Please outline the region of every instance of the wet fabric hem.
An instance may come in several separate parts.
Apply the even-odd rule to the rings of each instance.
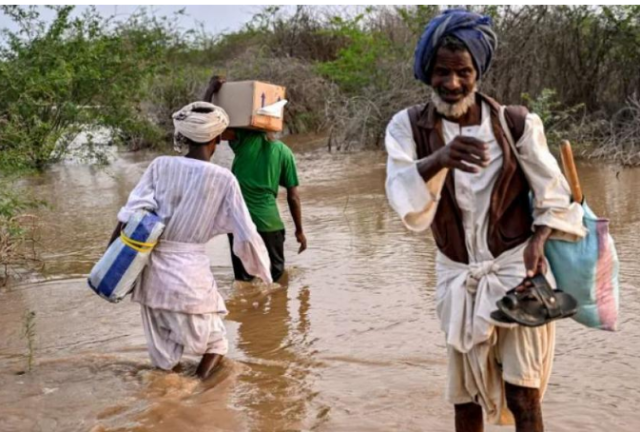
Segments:
[[[512,376],[507,374],[503,374],[503,380],[508,383],[513,385],[522,387],[539,389],[541,386],[541,379],[537,378],[525,378]]]

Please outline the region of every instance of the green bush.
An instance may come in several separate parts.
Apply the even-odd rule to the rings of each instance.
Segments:
[[[522,97],[529,110],[540,117],[545,127],[545,132],[550,143],[559,144],[560,140],[570,138],[565,135],[570,122],[575,118],[577,113],[584,108],[584,104],[580,104],[572,107],[564,107],[562,103],[558,100],[557,94],[554,89],[545,88],[537,97],[533,97],[527,93],[523,93]]]
[[[33,251],[25,251],[24,245],[33,239],[35,218],[26,214],[28,210],[44,205],[41,201],[34,200],[16,191],[12,191],[6,180],[0,180],[0,264],[0,287],[7,282],[10,269],[15,266],[26,267],[34,262],[36,257]],[[32,223],[26,221],[27,216]]]
[[[154,137],[154,128],[140,112],[139,105],[144,97],[145,82],[157,71],[169,41],[169,36],[162,23],[138,14],[125,23],[114,24],[101,16],[93,8],[76,18],[71,17],[72,6],[51,7],[57,13],[51,24],[45,24],[35,7],[2,6],[2,12],[11,18],[18,27],[16,32],[4,31],[5,44],[0,49],[0,167],[7,169],[31,168],[41,170],[64,157],[73,138],[87,127],[105,126],[117,130],[116,136],[126,137],[133,136]]]
[[[376,86],[388,81],[389,77],[384,74],[384,70],[379,67],[379,63],[388,58],[393,51],[392,43],[384,34],[366,29],[362,22],[366,14],[361,14],[352,19],[344,19],[338,16],[333,17],[328,33],[348,40],[347,45],[338,51],[337,60],[318,63],[317,69],[320,73],[340,86],[342,90],[349,94],[356,94],[369,87]]]

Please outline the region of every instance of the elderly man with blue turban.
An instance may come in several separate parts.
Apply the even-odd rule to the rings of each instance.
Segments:
[[[474,432],[483,431],[484,420],[496,424],[515,424],[518,432],[537,432],[543,430],[541,403],[550,375],[555,345],[555,329],[553,321],[537,327],[526,327],[491,318],[497,302],[512,288],[517,287],[520,293],[531,289],[525,280],[539,274],[545,275],[551,285],[556,285],[543,253],[545,241],[551,236],[575,241],[585,235],[581,206],[571,202],[569,187],[548,148],[541,119],[520,106],[506,107],[477,90],[478,84],[488,71],[496,52],[497,40],[489,17],[462,10],[447,10],[428,23],[415,51],[415,77],[433,89],[431,99],[426,103],[403,110],[395,115],[388,126],[385,141],[388,157],[386,189],[390,204],[410,230],[421,231],[431,228],[438,251],[436,261],[436,307],[446,339],[449,366],[446,397],[455,407],[456,431]]]

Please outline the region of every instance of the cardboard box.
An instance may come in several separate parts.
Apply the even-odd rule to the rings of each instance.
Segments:
[[[257,81],[240,81],[238,82],[228,82],[224,84],[218,93],[214,95],[212,103],[221,107],[226,111],[230,119],[229,127],[244,128],[267,131],[280,132],[283,128],[283,122],[284,108],[278,108],[268,115],[262,115],[257,112],[261,109],[277,103],[285,99],[285,87]]]

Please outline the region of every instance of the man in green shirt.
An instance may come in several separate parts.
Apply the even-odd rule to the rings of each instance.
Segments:
[[[277,206],[277,194],[280,186],[286,188],[288,205],[295,225],[295,236],[300,245],[298,254],[306,250],[307,244],[301,221],[301,206],[298,190],[299,183],[294,156],[291,150],[281,141],[269,139],[265,132],[241,129],[226,129],[221,138],[228,141],[235,155],[232,167],[232,171],[239,183],[245,201],[253,221],[267,248],[271,262],[271,271],[274,282],[278,280],[284,272],[284,252],[285,228]],[[235,280],[252,281],[253,276],[247,273],[239,259],[231,251]],[[225,81],[213,76],[205,93],[204,100],[210,102],[213,94],[219,90]]]

